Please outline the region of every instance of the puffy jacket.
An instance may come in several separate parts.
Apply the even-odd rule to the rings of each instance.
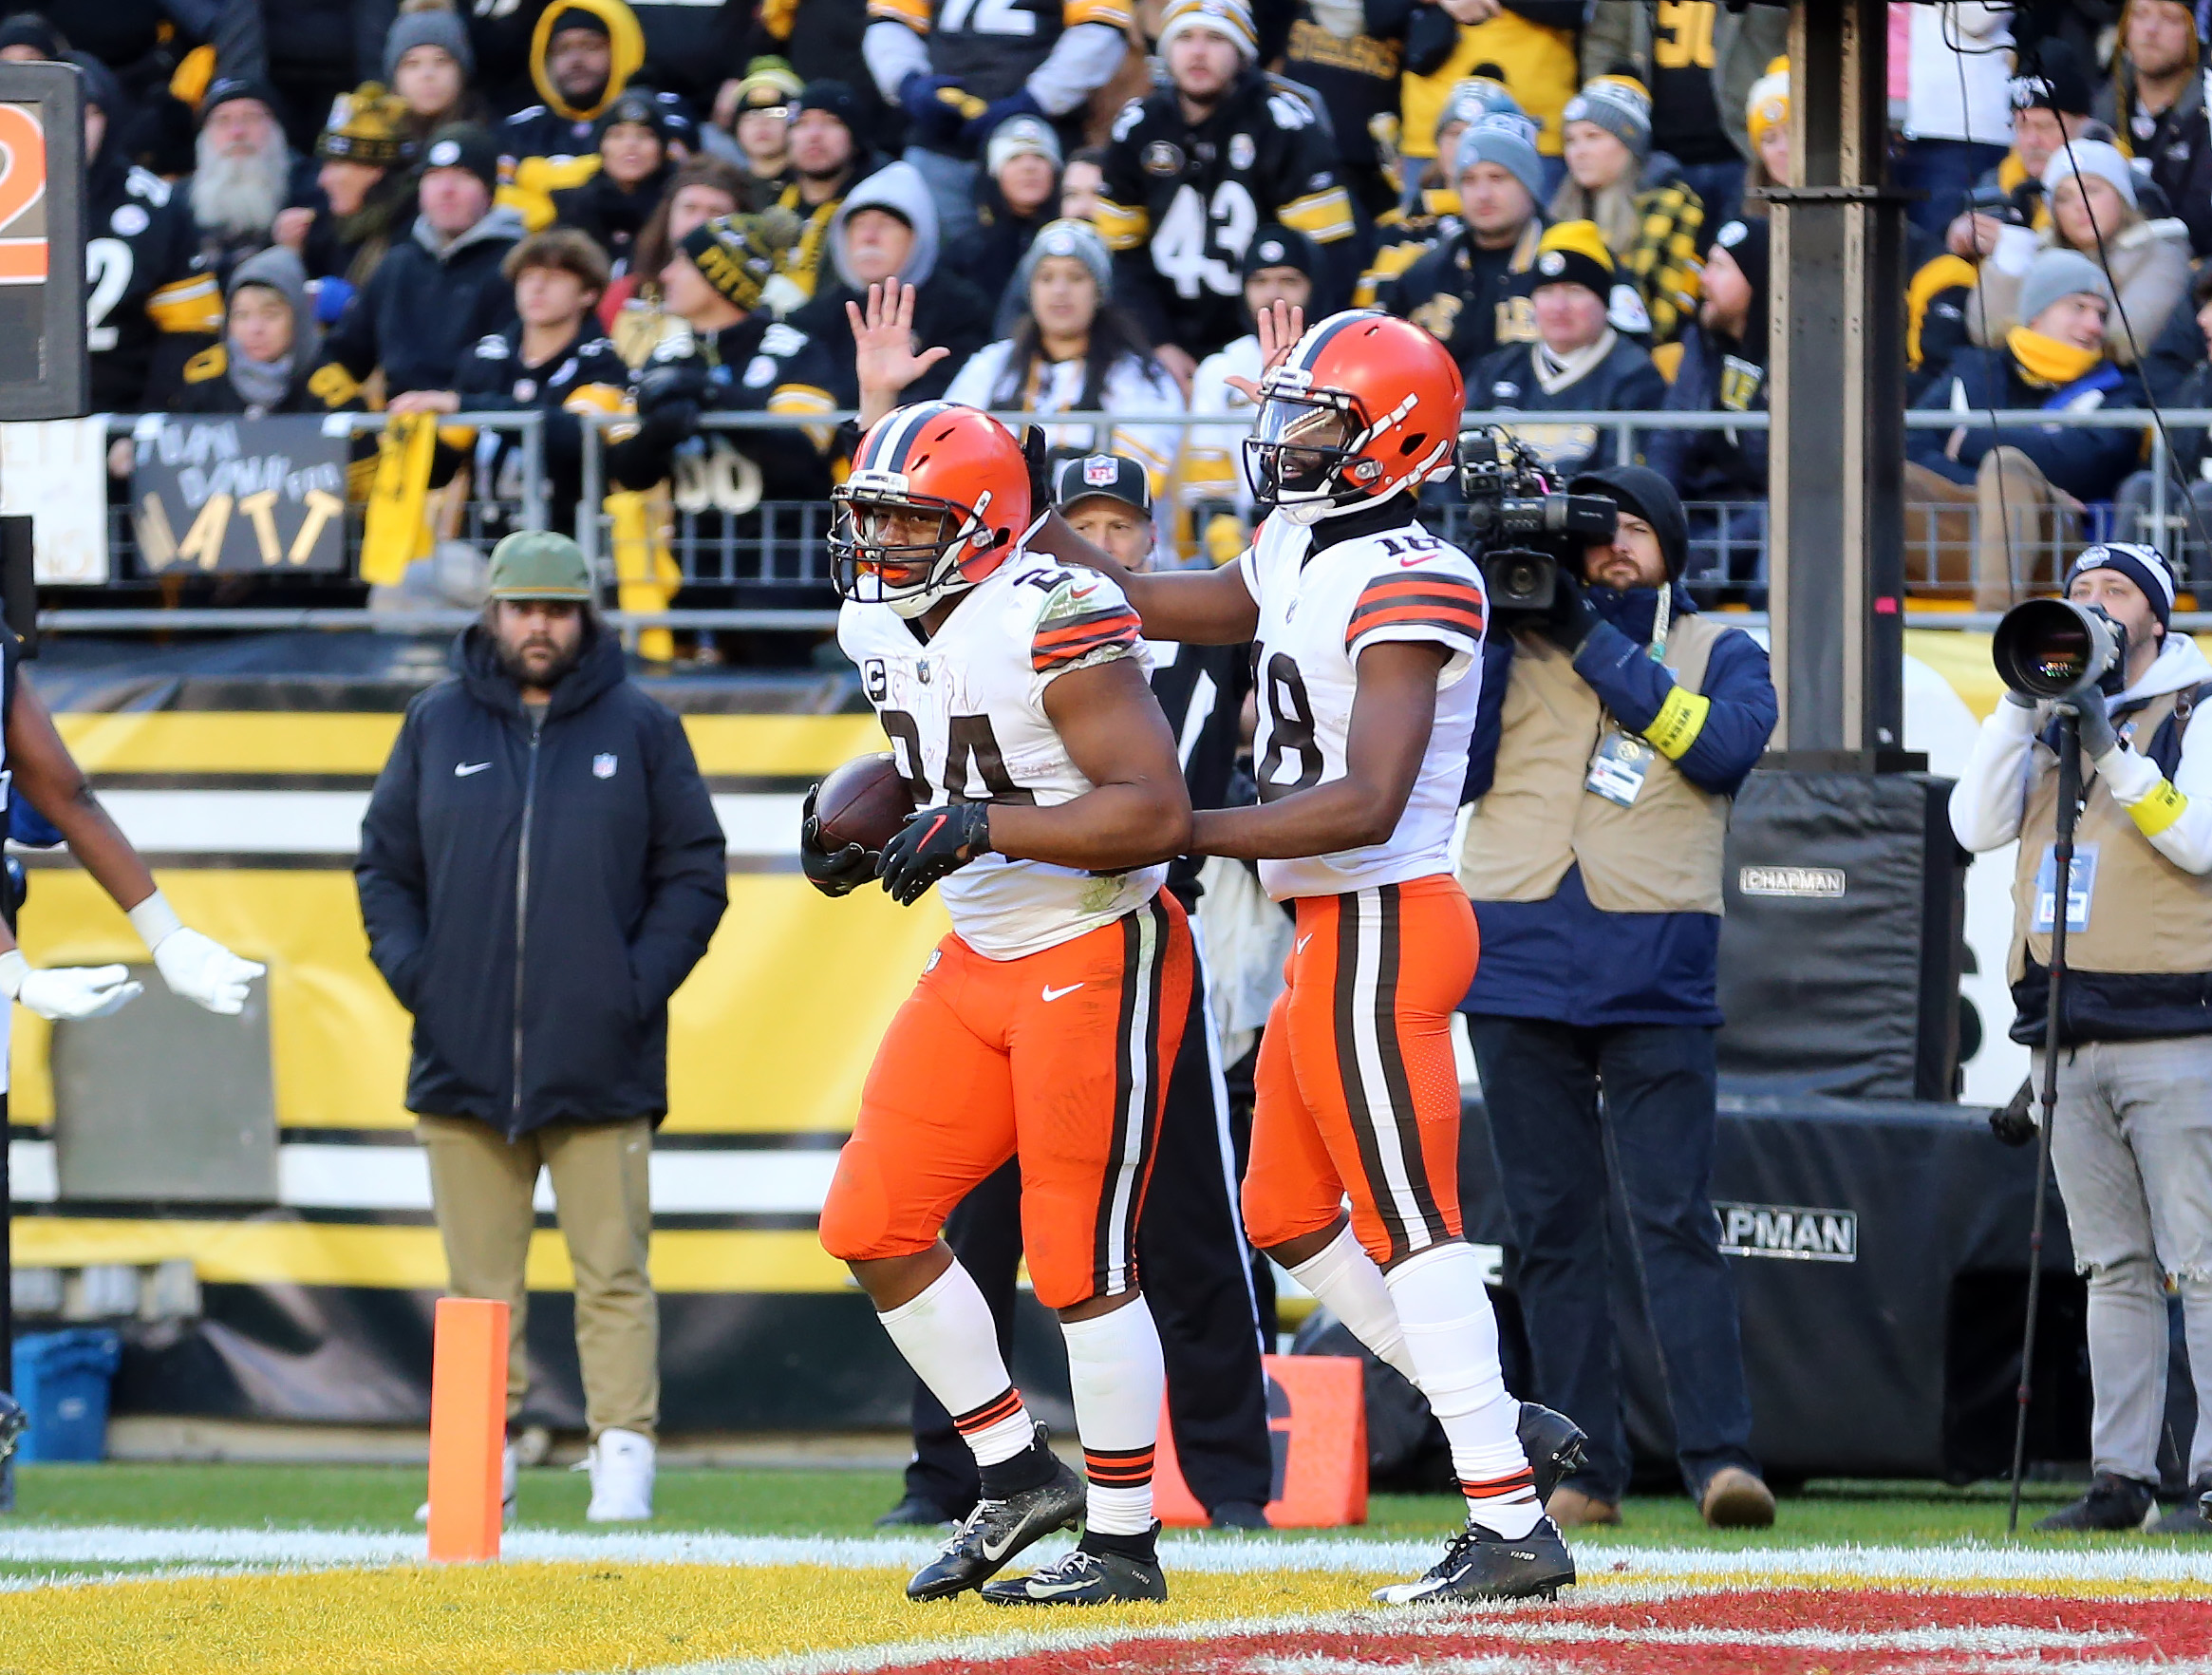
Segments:
[[[415,698],[369,800],[355,874],[373,961],[415,1020],[405,1104],[418,1114],[477,1118],[511,1137],[546,1125],[665,1115],[666,1002],[702,956],[726,905],[723,837],[680,722],[627,678],[619,641],[599,631],[534,719],[478,626],[456,645],[456,675]]]
[[[1482,958],[1463,1011],[1543,1019],[1583,1026],[1645,1024],[1718,1025],[1723,1020],[1715,998],[1719,916],[1701,913],[1635,913],[1603,912],[1590,903],[1578,867],[1570,867],[1552,897],[1539,902],[1477,902]],[[1713,645],[1700,690],[1712,702],[1703,727],[1677,764],[1686,778],[1707,792],[1733,797],[1760,758],[1776,722],[1778,706],[1766,653],[1747,632],[1731,630]],[[1650,725],[1675,684],[1669,670],[1647,656],[1657,602],[1656,589],[1594,589],[1588,596],[1600,618],[1575,658],[1574,669],[1626,728]],[[1472,800],[1488,792],[1504,742],[1498,723],[1515,645],[1508,633],[1485,642],[1482,691],[1463,800]],[[1696,611],[1687,593],[1677,585],[1671,609],[1677,617]]]
[[[324,363],[312,387],[332,407],[353,399],[373,369],[384,368],[386,398],[416,389],[452,389],[457,368],[469,346],[484,335],[501,330],[514,319],[513,288],[499,271],[506,254],[521,235],[520,220],[512,210],[499,205],[441,250],[424,221],[419,217],[410,238],[392,247],[365,289],[355,295],[325,346]]]
[[[1948,373],[1932,384],[1913,405],[1918,410],[1955,410],[1961,418],[1959,432],[1917,428],[1906,431],[1907,458],[1959,483],[1972,484],[1981,459],[1996,445],[2012,445],[2029,456],[2050,482],[2083,501],[2109,499],[2138,458],[2142,434],[2140,426],[2104,428],[2033,424],[1991,427],[1983,412],[2054,407],[2141,407],[2144,399],[2141,381],[2109,363],[2062,390],[2031,381],[2021,372],[2009,349],[1968,349],[1956,356]],[[1954,434],[1960,438],[1955,453],[1947,446]]]
[[[1695,325],[1674,344],[1660,346],[1652,358],[1669,383],[1660,409],[1672,412],[1766,411],[1769,405],[1764,320],[1754,319],[1751,343],[1741,343]],[[1765,500],[1768,491],[1769,432],[1749,427],[1738,430],[1654,430],[1641,439],[1643,461],[1667,479],[1685,500],[1715,501]]]

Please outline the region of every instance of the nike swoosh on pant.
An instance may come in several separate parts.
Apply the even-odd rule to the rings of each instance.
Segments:
[[[1044,1002],[1050,1003],[1076,991],[1084,986],[1080,981],[1061,988],[1056,988],[1049,985],[1044,986],[1041,990],[1041,997]]]

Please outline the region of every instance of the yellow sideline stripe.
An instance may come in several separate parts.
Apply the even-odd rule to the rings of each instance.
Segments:
[[[904,1572],[795,1566],[760,1569],[603,1562],[588,1564],[525,1563],[135,1582],[0,1593],[0,1663],[10,1668],[71,1671],[71,1675],[213,1675],[249,1668],[265,1675],[437,1670],[441,1675],[552,1675],[553,1670],[631,1669],[1003,1634],[1017,1628],[1104,1628],[1340,1610],[1364,1603],[1378,1577],[1176,1573],[1169,1603],[1085,1610],[1079,1622],[1004,1611],[971,1594],[917,1609],[903,1598]]]
[[[19,1265],[71,1268],[104,1263],[141,1265],[178,1258],[191,1260],[201,1282],[216,1284],[290,1284],[438,1290],[446,1284],[446,1266],[436,1229],[417,1226],[340,1225],[256,1220],[147,1220],[19,1216],[10,1221],[14,1258]],[[811,1231],[670,1230],[653,1233],[650,1262],[655,1289],[665,1292],[833,1292],[851,1289],[845,1267],[828,1256]],[[572,1290],[574,1276],[560,1234],[542,1229],[533,1234],[526,1277],[532,1290]]]
[[[374,774],[382,767],[400,725],[398,713],[231,712],[155,711],[61,714],[58,721],[65,739],[82,764],[93,772]],[[872,714],[822,715],[688,715],[684,722],[703,771],[710,775],[796,775],[823,773],[854,755],[884,748],[883,734]]]

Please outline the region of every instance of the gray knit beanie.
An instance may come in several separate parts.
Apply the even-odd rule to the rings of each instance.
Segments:
[[[1023,310],[1027,308],[1029,291],[1037,267],[1045,256],[1066,256],[1080,260],[1092,274],[1097,286],[1101,306],[1112,297],[1113,260],[1103,238],[1092,222],[1062,218],[1049,222],[1036,234],[1014,276],[1013,292]]]
[[[1493,113],[1472,124],[1461,136],[1454,160],[1454,179],[1463,176],[1478,162],[1490,162],[1509,171],[1526,188],[1532,205],[1540,205],[1544,198],[1544,168],[1525,120]]]
[[[387,30],[383,60],[384,83],[389,86],[395,80],[400,62],[408,50],[424,45],[439,47],[458,62],[465,81],[475,77],[473,53],[465,25],[454,11],[441,5],[417,9],[402,10]]]
[[[1629,74],[1618,70],[1591,80],[1564,106],[1563,123],[1584,121],[1612,134],[1640,160],[1648,154],[1652,140],[1650,94],[1641,83]]]
[[[2019,292],[2019,317],[2022,324],[2031,325],[2050,306],[2070,294],[2086,293],[2103,298],[2109,306],[2113,302],[2113,292],[2104,270],[2089,256],[2066,248],[2052,248],[2035,255],[2021,282]]]

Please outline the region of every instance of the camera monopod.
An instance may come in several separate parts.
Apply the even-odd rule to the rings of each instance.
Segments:
[[[2103,699],[2097,684],[2121,656],[2122,641],[2102,612],[2087,610],[2062,599],[2038,599],[2016,606],[2000,621],[1993,640],[1993,661],[2004,685],[2026,698],[2058,702],[2057,772],[2050,961],[2028,1278],[2011,1476],[2008,1535],[2016,1535],[2023,1484],[2056,1100],[2056,1075],[2076,826],[2081,792],[2078,716],[2068,704]]]

